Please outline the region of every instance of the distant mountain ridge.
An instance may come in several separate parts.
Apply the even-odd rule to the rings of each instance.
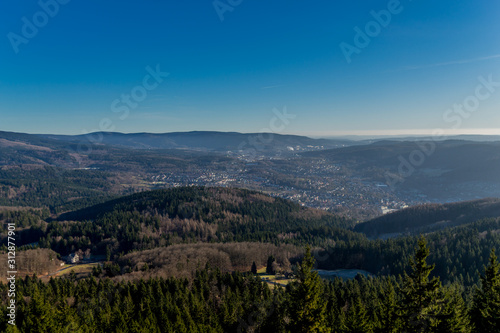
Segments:
[[[271,133],[248,133],[204,131],[182,132],[176,132],[160,134],[152,133],[134,133],[128,134],[113,132],[98,132],[80,135],[30,134],[0,131],[0,165],[20,165],[24,164],[44,166],[56,166],[68,168],[79,168],[91,166],[101,166],[103,161],[118,156],[136,156],[136,161],[143,161],[151,157],[157,161],[181,154],[191,154],[200,152],[206,154],[219,154],[238,156],[245,156],[252,159],[262,156],[271,156],[293,155],[298,151],[328,149],[350,145],[355,143],[348,140],[313,139],[304,136],[275,134]]]
[[[79,142],[92,142],[137,149],[198,149],[212,151],[233,151],[249,149],[268,151],[275,149],[281,150],[285,150],[289,147],[293,148],[298,146],[304,148],[308,146],[313,146],[325,148],[333,148],[356,143],[349,140],[315,139],[303,136],[278,134],[272,133],[250,133],[228,132],[206,131],[193,131],[189,132],[151,133],[132,133],[128,134],[115,132],[98,132],[81,135],[38,135],[41,137],[62,141]]]

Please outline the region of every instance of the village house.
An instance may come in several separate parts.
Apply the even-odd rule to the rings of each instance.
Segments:
[[[74,264],[80,261],[80,256],[76,253],[71,253],[68,257],[68,263]]]

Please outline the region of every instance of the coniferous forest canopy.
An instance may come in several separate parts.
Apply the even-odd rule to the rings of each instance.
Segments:
[[[494,216],[496,200],[449,205],[414,207],[361,224],[351,219],[250,190],[210,187],[179,187],[174,189],[149,191],[108,199],[98,199],[98,204],[80,205],[76,209],[58,213],[51,204],[25,208],[18,200],[0,208],[0,219],[4,225],[15,222],[17,229],[19,271],[23,274],[16,279],[16,328],[8,324],[7,294],[9,285],[2,282],[2,306],[1,329],[6,331],[55,332],[63,331],[184,332],[210,331],[225,332],[494,332],[499,324],[500,270],[494,251],[500,242],[500,218]],[[70,271],[60,276],[47,274],[58,270],[65,257],[76,252],[99,262],[87,273]],[[320,276],[318,271],[350,269],[370,272],[370,276],[358,275],[353,279]],[[267,266],[268,273],[291,277],[285,285],[269,284],[256,270]],[[397,238],[372,239],[374,227],[379,234],[393,233],[398,221],[407,221]],[[460,216],[445,227],[436,227],[431,223]],[[0,235],[5,245],[7,232]],[[3,244],[2,251],[6,257],[7,249]],[[89,179],[90,184],[100,184]]]

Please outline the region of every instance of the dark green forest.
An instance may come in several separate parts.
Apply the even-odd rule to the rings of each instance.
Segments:
[[[21,208],[22,202],[0,209],[0,223],[16,223],[18,258],[36,258],[23,266],[25,274],[16,280],[17,327],[7,324],[8,285],[1,284],[2,316],[0,329],[7,331],[36,332],[318,332],[496,332],[500,315],[500,273],[494,250],[500,248],[500,218],[491,215],[492,206],[463,203],[450,210],[448,206],[414,208],[399,212],[399,217],[423,214],[426,218],[414,218],[413,226],[418,229],[429,224],[428,220],[462,218],[461,222],[425,232],[425,239],[416,232],[403,232],[397,237],[385,240],[368,238],[354,221],[320,210],[304,207],[290,201],[249,190],[205,187],[180,187],[172,189],[142,192],[107,200],[102,196],[95,196],[96,204],[77,204],[75,209],[64,209],[57,215],[57,205],[46,205],[41,200],[39,207]],[[102,258],[102,264],[83,277],[74,273],[43,280],[32,273],[51,271],[65,255],[76,252]],[[291,275],[293,279],[286,287],[272,286],[250,271],[268,265],[268,272]],[[371,278],[360,275],[353,279],[321,279],[315,270],[357,269],[371,272]],[[88,190],[88,181],[97,190],[103,184],[74,170],[74,181],[66,181],[66,186],[76,189],[79,182]],[[379,233],[393,232],[395,217],[391,216],[376,226]],[[7,234],[4,230],[0,236],[5,245]],[[5,255],[8,249],[3,244],[1,250]]]
[[[217,268],[206,267],[196,272],[194,279],[160,278],[123,282],[114,282],[106,278],[98,279],[92,276],[78,281],[71,275],[66,278],[52,279],[46,284],[34,276],[17,280],[17,308],[16,327],[7,323],[7,308],[1,308],[0,329],[5,332],[293,332],[497,332],[500,327],[499,309],[500,277],[499,264],[493,250],[489,258],[489,263],[483,272],[479,286],[468,293],[458,284],[442,285],[439,278],[429,276],[435,265],[427,262],[429,249],[423,236],[419,241],[410,262],[410,267],[403,275],[373,278],[359,276],[352,280],[322,281],[313,269],[314,259],[309,248],[295,272],[297,280],[284,288],[271,289],[251,273],[223,273]],[[2,295],[8,287],[1,283]]]
[[[85,207],[108,200],[116,195],[113,190],[114,181],[109,173],[97,170],[71,170],[52,167],[18,166],[7,168],[0,168],[0,206],[25,206],[49,209],[53,213],[59,213]]]
[[[110,259],[118,259],[128,254],[140,256],[143,251],[180,244],[211,243],[209,244],[252,242],[275,245],[287,244],[299,247],[309,245],[313,247],[318,269],[362,269],[377,275],[395,275],[402,274],[417,242],[417,236],[408,235],[386,240],[370,240],[364,234],[356,232],[358,226],[352,221],[323,211],[302,207],[287,200],[269,197],[253,191],[223,188],[182,187],[173,189],[142,192],[60,215],[57,219],[47,218],[47,214],[25,212],[17,225],[28,227],[19,232],[19,245],[37,242],[39,247],[51,249],[63,256],[78,250],[84,251],[89,250],[96,255],[105,255]],[[438,276],[445,282],[458,282],[466,286],[478,283],[479,273],[487,261],[491,248],[500,247],[500,219],[490,218],[428,233],[427,237],[431,251],[430,259],[438,265],[433,276]],[[443,215],[441,211],[436,210],[436,214]],[[27,219],[32,222],[21,222]]]
[[[478,221],[479,219],[494,218],[500,216],[500,199],[496,198],[488,198],[479,200],[442,204],[427,204],[411,207],[378,217],[366,222],[357,224],[353,230],[363,233],[370,237],[379,237],[385,234],[392,234],[396,233],[411,234],[427,233],[447,228],[470,223]]]
[[[77,249],[85,250],[89,248],[95,253],[103,254],[107,251],[114,255],[182,243],[209,242],[260,242],[276,244],[325,244],[329,242],[364,238],[362,234],[355,233],[347,229],[351,222],[339,217],[318,210],[308,209],[286,200],[266,196],[256,192],[236,189],[189,187],[138,193],[74,212],[61,215],[58,220],[51,221],[46,226],[44,234],[40,239],[40,246],[50,248],[64,255]]]

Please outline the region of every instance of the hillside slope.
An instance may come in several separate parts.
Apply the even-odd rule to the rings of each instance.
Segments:
[[[439,141],[380,141],[369,145],[357,146],[303,153],[302,156],[313,159],[323,159],[332,164],[339,164],[348,168],[357,176],[368,182],[376,182],[389,185],[393,190],[408,194],[416,195],[436,201],[445,202],[471,200],[488,197],[500,197],[500,142],[479,142],[455,140]]]
[[[385,215],[379,217],[355,226],[354,230],[365,234],[369,237],[382,237],[405,233],[413,234],[434,231],[448,227],[452,227],[474,222],[481,219],[500,217],[500,198],[488,198],[486,199],[445,204],[428,204],[411,207]]]
[[[230,188],[181,187],[172,189],[143,192],[127,196],[84,209],[61,215],[57,221],[52,221],[47,228],[44,238],[41,242],[42,246],[51,248],[60,253],[69,253],[73,248],[85,249],[90,248],[92,252],[117,254],[180,243],[209,242],[237,242],[250,241],[299,244],[321,244],[340,240],[359,239],[364,237],[347,229],[352,222],[321,210],[303,207],[290,201],[265,195],[258,192]]]

